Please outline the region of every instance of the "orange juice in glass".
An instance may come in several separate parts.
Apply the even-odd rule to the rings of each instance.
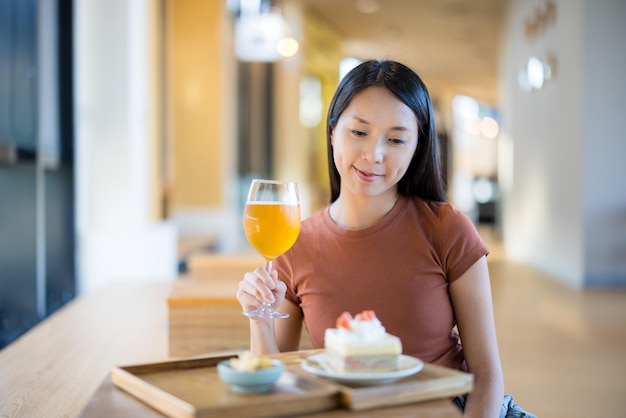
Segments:
[[[300,229],[300,204],[296,203],[248,202],[246,205],[244,217],[244,227],[246,236],[249,242],[255,250],[261,254],[267,261],[271,261],[289,249],[295,242],[298,236]]]
[[[300,206],[297,184],[293,182],[286,182],[254,179],[251,184],[249,191],[244,213],[244,228],[247,239],[254,249],[262,255],[267,261],[266,269],[271,275],[272,269],[272,261],[277,257],[287,251],[295,242],[299,234],[301,221]],[[286,318],[288,314],[275,311],[270,304],[263,302],[257,310],[243,312],[249,317],[264,318]]]

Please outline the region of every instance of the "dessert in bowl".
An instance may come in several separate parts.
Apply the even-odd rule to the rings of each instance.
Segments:
[[[244,352],[238,358],[234,358],[220,362],[217,367],[219,377],[225,382],[229,384],[234,391],[239,392],[268,392],[284,371],[284,364],[278,360],[271,359],[267,357],[253,355],[249,352]]]

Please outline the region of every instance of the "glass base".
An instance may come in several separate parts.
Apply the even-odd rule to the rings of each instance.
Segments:
[[[244,311],[243,314],[251,318],[288,318],[289,314],[274,310],[269,306],[263,305],[256,310],[248,311]]]

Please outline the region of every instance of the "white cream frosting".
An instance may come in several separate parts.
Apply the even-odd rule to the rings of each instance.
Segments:
[[[325,329],[325,348],[345,356],[350,355],[397,355],[402,353],[402,345],[399,338],[387,333],[385,328],[378,319],[374,317],[373,319],[364,320],[354,319],[350,321],[350,330],[342,327]]]
[[[376,318],[368,320],[351,319],[350,324],[351,329],[341,328],[343,327],[336,328],[336,334],[335,336],[339,341],[350,344],[367,343],[377,342],[385,338],[386,330],[382,323]]]

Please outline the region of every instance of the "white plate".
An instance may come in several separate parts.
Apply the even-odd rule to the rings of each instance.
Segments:
[[[311,356],[301,362],[301,367],[308,372],[334,381],[340,383],[345,383],[362,386],[377,385],[390,383],[419,372],[425,364],[417,358],[405,355],[400,355],[398,363],[398,370],[389,372],[363,373],[341,373],[332,371],[327,364],[327,356],[325,352]]]

